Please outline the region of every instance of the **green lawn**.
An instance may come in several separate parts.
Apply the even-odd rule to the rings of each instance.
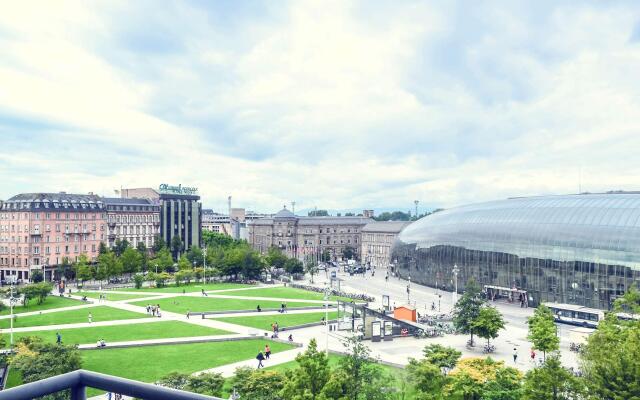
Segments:
[[[160,304],[161,311],[164,310],[184,314],[188,312],[224,311],[233,310],[255,310],[259,304],[262,309],[273,308],[279,308],[282,303],[275,301],[233,299],[206,297],[179,296],[170,298],[155,300],[151,303]],[[294,303],[288,303],[287,307],[291,309],[298,307],[311,306],[318,306],[319,304],[298,302]],[[145,307],[149,302],[144,301],[139,302],[132,302],[131,304]]]
[[[146,297],[152,297],[152,294],[129,294],[121,293],[106,291],[102,292],[86,291],[81,291],[79,292],[73,292],[74,295],[79,296],[85,296],[89,298],[98,299],[100,294],[105,295],[107,300],[112,301],[126,300],[135,299]]]
[[[265,344],[269,344],[273,353],[289,350],[294,347],[287,344],[262,340],[244,340],[240,341],[213,342],[189,344],[149,346],[116,349],[106,349],[82,351],[83,368],[89,370],[146,382],[154,382],[171,372],[191,373],[248,359],[253,359],[259,351],[264,349]],[[95,390],[88,390],[88,397],[100,392]]]
[[[206,336],[228,334],[229,332],[223,330],[196,325],[178,321],[164,321],[162,322],[145,323],[126,325],[101,326],[86,328],[82,328],[55,330],[37,331],[18,333],[14,333],[14,339],[16,342],[19,338],[29,336],[37,336],[42,337],[45,342],[56,343],[56,332],[61,333],[63,344],[89,344],[94,343],[99,339],[104,339],[108,344],[121,341],[140,340],[162,338]]]
[[[92,312],[93,322],[140,318],[147,318],[147,313],[137,313],[105,306],[98,306],[96,307],[89,307],[82,309],[55,312],[21,317],[19,315],[14,322],[14,327],[24,327],[79,323],[84,323],[88,322],[88,313]],[[5,329],[10,327],[10,318],[0,319],[0,328]]]
[[[27,307],[21,306],[23,305],[14,306],[14,314],[60,308],[82,305],[82,304],[87,304],[78,300],[56,296],[48,296],[42,304],[37,304],[37,300],[32,300],[29,302]],[[7,307],[1,311],[0,310],[0,315],[9,315],[11,310]]]
[[[182,293],[200,292],[203,288],[207,291],[229,289],[237,289],[242,288],[251,287],[253,285],[233,283],[209,283],[205,284],[199,283],[193,283],[189,285],[174,286],[173,284],[166,287],[156,288],[145,287],[140,289],[131,288],[127,289],[121,289],[122,291],[133,292],[145,292],[149,291],[152,292],[175,293]]]
[[[324,294],[305,290],[296,288],[284,287],[265,287],[265,288],[224,292],[224,295],[235,296],[264,297],[290,299],[317,300],[324,300]],[[338,300],[351,301],[350,298],[335,296],[331,296],[330,300],[336,301]]]
[[[246,316],[234,317],[216,318],[216,320],[244,326],[252,327],[269,331],[272,323],[277,322],[280,328],[284,328],[314,322],[319,322],[325,316],[324,312],[316,312],[312,313],[267,315],[261,316]],[[333,311],[329,313],[329,320],[337,318],[337,311]]]

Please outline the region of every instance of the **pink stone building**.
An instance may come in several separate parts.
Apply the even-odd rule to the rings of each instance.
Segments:
[[[3,281],[20,280],[27,281],[32,270],[42,270],[47,281],[51,280],[56,266],[66,257],[73,263],[83,253],[91,260],[95,260],[98,254],[100,242],[105,242],[107,237],[106,215],[107,211],[104,203],[100,197],[92,194],[86,195],[61,193],[28,193],[16,195],[3,203],[0,209],[0,277]]]

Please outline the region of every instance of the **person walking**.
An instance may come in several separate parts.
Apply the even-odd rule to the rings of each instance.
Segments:
[[[92,314],[93,313],[89,312],[88,317],[88,322],[91,323],[92,323]]]
[[[191,311],[187,310],[186,317],[186,319],[189,319],[190,317],[190,312]]]
[[[261,350],[256,357],[257,361],[258,359],[258,364],[257,369],[262,368],[264,367],[263,363],[263,359],[264,361],[265,357],[262,351]]]
[[[514,346],[513,353],[513,359],[514,363],[517,363],[517,358],[518,356],[517,351],[517,350]]]
[[[268,344],[264,346],[266,347],[265,348],[264,352],[266,359],[270,359],[271,350]]]
[[[536,355],[535,350],[532,348],[531,347],[530,354],[531,362],[534,363],[535,363],[535,359]]]
[[[61,344],[61,334],[58,332],[56,332],[56,342],[57,344]]]
[[[262,311],[260,305],[257,305],[257,312],[261,312]]]

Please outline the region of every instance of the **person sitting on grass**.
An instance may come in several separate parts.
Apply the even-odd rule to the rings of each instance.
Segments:
[[[97,347],[99,348],[106,347],[106,344],[104,340],[103,339],[99,339],[97,342]]]

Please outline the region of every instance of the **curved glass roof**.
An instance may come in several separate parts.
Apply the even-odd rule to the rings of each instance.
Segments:
[[[618,193],[614,194],[590,194],[517,198],[468,205],[449,209],[429,215],[410,225],[400,233],[398,240],[407,244],[415,244],[418,249],[441,245],[459,246],[467,249],[508,253],[524,257],[547,258],[562,261],[581,261],[630,266],[640,270],[640,194]]]

